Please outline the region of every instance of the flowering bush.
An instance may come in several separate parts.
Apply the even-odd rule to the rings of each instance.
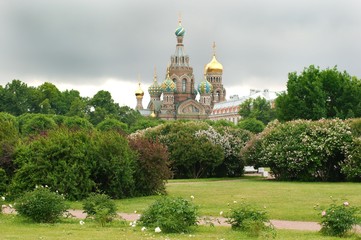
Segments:
[[[39,187],[34,190],[30,192],[25,193],[23,196],[16,200],[15,208],[19,215],[26,217],[36,222],[48,223],[52,223],[58,221],[59,219],[67,209],[64,198],[60,195],[56,193],[52,192],[46,187]]]
[[[345,162],[342,167],[342,171],[346,176],[347,179],[353,181],[361,181],[361,138],[355,138],[351,149],[348,154],[346,159]]]
[[[345,236],[354,226],[360,222],[360,218],[356,215],[360,213],[358,208],[350,206],[349,202],[345,202],[342,204],[337,206],[335,202],[330,205],[330,207],[321,212],[322,221],[321,219],[321,232],[326,235],[337,236]]]
[[[231,211],[227,218],[227,222],[231,224],[233,230],[237,230],[246,231],[249,235],[254,236],[259,236],[265,232],[270,232],[274,231],[273,229],[273,225],[271,224],[266,212],[262,210],[260,210],[255,207],[251,205],[242,203],[240,206],[233,209]]]
[[[316,121],[298,120],[284,123],[274,122],[268,125],[266,129],[258,136],[247,145],[242,151],[242,155],[250,163],[256,165],[270,166],[276,178],[287,180],[315,180],[332,181],[343,180],[344,176],[341,171],[344,161],[350,149],[352,142],[352,136],[349,126],[339,119],[323,120]]]
[[[161,197],[162,198],[153,203],[144,213],[141,217],[139,221],[146,227],[153,228],[158,228],[165,232],[185,232],[189,231],[191,226],[197,226],[197,209],[192,202],[182,198]]]
[[[116,212],[117,210],[115,203],[112,201],[108,195],[102,194],[91,193],[88,198],[86,198],[83,204],[83,208],[85,213],[87,213],[88,217],[93,217],[95,221],[97,221],[102,226],[104,226],[107,222],[111,222],[117,214]]]

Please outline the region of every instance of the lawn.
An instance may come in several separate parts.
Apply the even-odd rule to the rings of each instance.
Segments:
[[[196,228],[193,232],[184,234],[174,234],[154,233],[152,230],[141,232],[141,227],[132,228],[127,224],[120,221],[114,222],[105,227],[99,227],[96,223],[86,220],[86,224],[81,226],[78,220],[70,219],[66,219],[59,223],[53,224],[39,224],[31,223],[17,216],[11,215],[0,215],[0,224],[1,228],[0,239],[5,240],[9,240],[58,239],[66,239],[79,240],[83,239],[102,240],[124,239],[131,240],[160,239],[167,239],[171,240],[178,239],[182,240],[185,239],[197,240],[214,239],[235,240],[242,239],[257,239],[257,238],[247,236],[246,234],[232,230],[228,227],[219,227],[201,226]],[[325,240],[329,240],[340,239],[333,237],[326,237],[317,232],[280,230],[277,230],[277,234],[275,239],[290,240],[298,239],[301,240],[314,240],[318,239]],[[346,238],[351,240],[358,238]],[[262,236],[258,239],[264,239]]]
[[[167,183],[167,191],[170,196],[178,196],[190,199],[190,196],[194,196],[193,202],[198,205],[201,215],[219,216],[220,211],[227,212],[229,208],[235,205],[234,200],[238,204],[241,202],[251,203],[256,205],[261,208],[265,208],[271,219],[309,221],[319,221],[319,211],[314,210],[314,206],[318,204],[325,207],[332,203],[331,196],[335,200],[340,203],[347,200],[352,205],[361,206],[361,200],[360,196],[361,188],[361,183],[318,183],[314,182],[310,183],[300,182],[280,182],[272,180],[265,180],[255,177],[250,177],[235,179],[214,179],[172,180]],[[158,196],[153,196],[149,197],[145,197],[117,200],[118,211],[130,213],[136,211],[139,213],[143,212]],[[71,207],[78,209],[82,207],[81,202],[72,202]]]
[[[199,207],[200,215],[219,216],[220,211],[226,212],[232,207],[244,202],[256,205],[267,210],[271,219],[315,221],[320,221],[319,211],[314,210],[314,205],[327,206],[332,202],[330,196],[341,203],[347,200],[352,205],[361,206],[361,199],[359,195],[361,188],[361,183],[311,183],[289,182],[279,182],[272,180],[267,180],[257,177],[244,177],[235,179],[208,179],[170,180],[166,186],[169,196],[179,196],[191,200],[191,196],[195,197],[192,201]],[[140,226],[133,228],[123,221],[114,222],[105,227],[101,227],[90,220],[86,220],[86,224],[81,226],[78,219],[63,219],[60,223],[52,224],[35,224],[13,215],[0,215],[0,239],[130,239],[228,239],[254,239],[240,232],[232,231],[230,227],[198,226],[192,233],[182,234],[157,234],[151,230],[142,232]],[[134,212],[141,213],[155,200],[162,196],[152,196],[128,199],[116,200],[118,211],[130,213]],[[284,230],[277,230],[277,239],[339,239],[330,237],[324,237],[317,232]],[[71,208],[82,209],[82,202],[70,202]],[[358,239],[356,237],[347,239]]]

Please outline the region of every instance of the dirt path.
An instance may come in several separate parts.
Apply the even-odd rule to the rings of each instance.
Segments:
[[[316,222],[293,221],[279,220],[271,220],[271,222],[277,230],[278,229],[300,230],[309,231],[319,231],[321,228],[320,224]],[[226,222],[227,219],[223,217],[200,217],[199,221],[201,225],[227,226],[230,226],[230,224]],[[140,219],[140,214],[132,213],[118,213],[120,217],[127,221],[134,221]],[[69,216],[81,219],[85,219],[87,215],[81,210],[70,209],[68,212]],[[16,213],[14,209],[8,207],[4,207],[2,212],[9,214],[14,214]],[[361,227],[357,225],[356,230],[357,232],[361,232]]]

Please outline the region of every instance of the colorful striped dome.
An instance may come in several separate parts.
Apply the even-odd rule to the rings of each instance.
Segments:
[[[213,87],[211,83],[210,83],[205,77],[203,81],[199,83],[198,88],[198,92],[201,94],[209,94],[213,91]]]
[[[174,92],[176,89],[176,84],[170,79],[169,74],[169,70],[168,70],[166,79],[165,79],[161,85],[162,91],[167,93]]]

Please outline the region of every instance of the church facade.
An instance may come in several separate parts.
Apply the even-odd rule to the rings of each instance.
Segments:
[[[146,109],[143,108],[142,101],[145,92],[139,86],[135,93],[137,101],[136,109],[140,111],[142,115],[156,117],[166,120],[187,119],[191,120],[202,119],[209,119],[213,109],[216,104],[225,101],[226,97],[226,91],[223,85],[223,65],[217,61],[215,51],[215,44],[213,47],[214,50],[212,60],[205,66],[203,80],[197,85],[196,85],[192,67],[190,63],[189,55],[185,54],[183,40],[184,40],[185,30],[179,20],[179,25],[175,32],[176,40],[177,39],[175,53],[171,56],[165,79],[159,83],[155,71],[152,85],[147,89],[150,96],[150,100]],[[199,100],[196,99],[199,93]]]

